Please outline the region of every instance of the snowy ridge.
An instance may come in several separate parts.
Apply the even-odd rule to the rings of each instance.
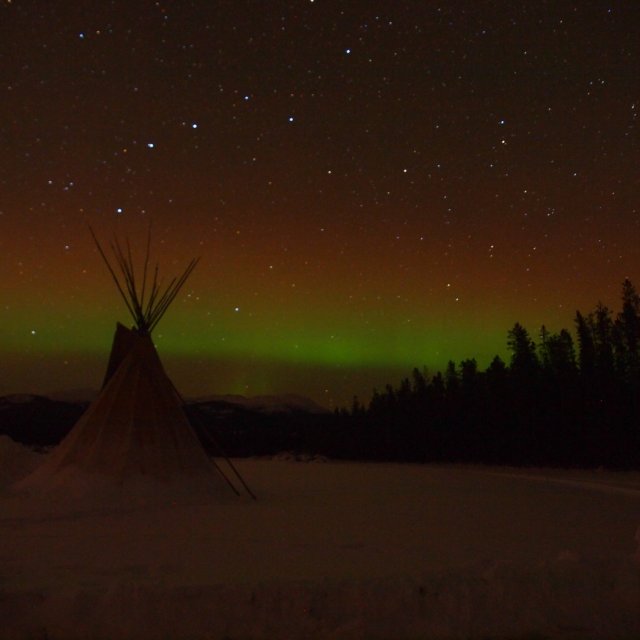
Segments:
[[[248,396],[236,394],[224,394],[220,395],[210,395],[187,399],[187,403],[206,404],[214,404],[219,403],[231,405],[257,412],[271,413],[307,412],[316,414],[329,413],[327,409],[309,398],[295,394]],[[96,390],[88,388],[60,390],[43,395],[29,394],[13,394],[0,396],[0,409],[5,405],[26,405],[37,402],[47,401],[77,404],[86,404],[94,400],[98,394]]]
[[[25,404],[31,403],[44,397],[32,394],[10,394],[0,397],[0,406],[4,405]]]
[[[99,392],[98,390],[90,388],[76,388],[78,389],[59,390],[53,391],[47,394],[48,398],[54,401],[74,403],[88,403],[93,401],[98,396]]]
[[[287,413],[291,412],[328,413],[327,409],[321,406],[309,398],[295,394],[251,396],[245,396],[233,394],[227,394],[225,395],[213,395],[191,399],[190,401],[198,404],[221,403],[232,405],[254,411],[266,413]]]

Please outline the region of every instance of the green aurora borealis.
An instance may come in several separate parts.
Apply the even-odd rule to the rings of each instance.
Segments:
[[[432,372],[445,367],[448,359],[476,358],[485,367],[496,353],[506,358],[506,332],[524,308],[533,332],[542,323],[551,320],[550,327],[570,326],[573,310],[554,304],[558,293],[541,291],[539,304],[522,305],[485,284],[473,287],[441,281],[441,292],[416,277],[402,287],[403,296],[397,296],[394,277],[360,293],[356,300],[350,292],[349,263],[342,272],[327,274],[304,274],[297,270],[276,276],[274,265],[265,265],[268,276],[261,279],[253,272],[234,271],[233,288],[223,275],[210,282],[211,260],[205,257],[153,336],[167,368],[185,394],[195,396],[219,393],[262,394],[300,392],[328,406],[347,404],[354,393],[365,399],[372,389],[409,374],[414,365]],[[5,291],[5,324],[3,328],[3,389],[7,392],[45,392],[98,386],[103,372],[116,319],[128,324],[128,314],[87,234],[79,238],[77,251],[72,247],[51,258],[30,280],[30,287]],[[185,247],[176,258],[160,265],[165,273],[173,266],[177,272],[190,252]],[[235,262],[233,256],[218,256],[221,265]],[[295,293],[288,291],[293,278],[296,282]],[[613,304],[617,292],[609,286]],[[491,305],[482,304],[483,298],[493,300]]]
[[[492,330],[506,318],[476,318],[474,322],[444,323],[439,313],[412,309],[400,318],[380,304],[348,306],[303,296],[303,304],[257,304],[251,297],[237,294],[219,309],[220,292],[210,291],[196,275],[156,330],[155,340],[168,368],[176,370],[176,379],[185,379],[191,394],[218,392],[259,394],[299,390],[327,403],[347,402],[351,393],[366,393],[374,384],[383,385],[388,376],[407,372],[412,366],[444,366],[447,359],[476,355],[484,365],[497,352],[504,353],[504,330]],[[29,300],[33,294],[25,292],[23,302],[13,293],[20,310],[4,315],[12,321],[4,326],[5,358],[14,363],[12,374],[23,368],[23,379],[3,380],[3,386],[11,391],[33,389],[26,381],[39,380],[32,369],[59,370],[64,388],[98,384],[107,356],[115,319],[128,323],[127,313],[96,254],[85,292],[76,284],[74,299],[66,300],[60,295],[69,285],[51,278],[36,304]],[[44,382],[36,387],[44,391],[60,388]],[[77,366],[97,366],[97,371],[76,370]],[[303,379],[305,385],[301,390],[297,384]]]

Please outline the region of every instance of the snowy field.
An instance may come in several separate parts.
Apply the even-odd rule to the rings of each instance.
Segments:
[[[444,466],[302,462],[287,460],[238,460],[236,464],[258,496],[259,502],[232,498],[211,504],[171,504],[121,509],[92,506],[64,510],[10,495],[9,484],[37,464],[39,457],[2,437],[0,446],[0,637],[37,639],[260,638],[413,638],[640,639],[640,567],[637,536],[640,524],[640,474],[496,469]]]

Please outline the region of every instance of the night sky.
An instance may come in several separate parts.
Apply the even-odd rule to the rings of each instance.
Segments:
[[[106,241],[116,231],[142,253],[150,221],[155,253],[167,277],[179,272],[192,256],[201,256],[200,265],[153,336],[169,373],[184,394],[300,392],[328,405],[346,403],[425,364],[432,373],[452,359],[475,357],[483,368],[496,353],[506,356],[506,331],[518,320],[535,335],[543,322],[551,329],[571,328],[575,309],[591,310],[599,299],[615,309],[624,276],[640,284],[639,202],[640,10],[637,2],[361,0],[73,1],[2,0],[0,12],[0,394],[100,386],[116,320],[130,321],[88,234],[87,223]]]

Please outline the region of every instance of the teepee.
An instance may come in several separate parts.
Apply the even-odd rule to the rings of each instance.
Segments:
[[[151,277],[149,268],[150,234],[148,238],[142,277],[137,279],[130,247],[127,242],[126,252],[116,238],[111,244],[115,263],[110,261],[95,235],[91,230],[97,248],[134,321],[134,328],[128,329],[118,322],[101,392],[70,432],[35,472],[20,483],[21,488],[81,487],[94,486],[96,479],[102,487],[115,484],[128,490],[143,485],[153,491],[166,491],[169,486],[181,486],[189,493],[222,493],[227,487],[240,494],[218,464],[206,454],[184,411],[184,402],[166,373],[151,338],[151,334],[196,266],[198,259],[192,260],[180,276],[176,277],[165,287],[160,286],[157,265]],[[254,496],[231,462],[225,457],[231,470],[250,496]]]

